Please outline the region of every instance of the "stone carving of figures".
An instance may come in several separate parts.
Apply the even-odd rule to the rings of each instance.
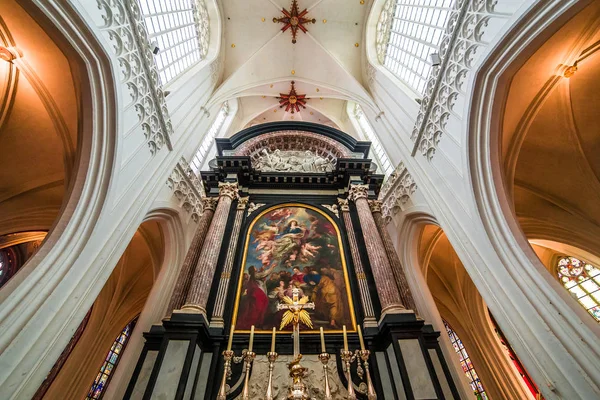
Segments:
[[[309,150],[303,151],[282,151],[277,149],[270,153],[267,149],[263,149],[261,153],[262,155],[258,160],[256,167],[258,170],[266,172],[290,172],[323,173],[333,171],[334,167],[332,162],[316,154]]]

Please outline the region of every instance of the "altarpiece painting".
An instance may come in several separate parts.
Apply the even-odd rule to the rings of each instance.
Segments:
[[[246,239],[234,311],[235,331],[248,331],[253,324],[257,331],[269,331],[280,324],[283,311],[277,311],[277,304],[281,302],[284,296],[292,297],[292,289],[297,288],[300,292],[300,297],[307,296],[315,305],[315,309],[309,311],[314,326],[312,331],[303,326],[302,332],[315,332],[321,327],[328,332],[339,332],[345,324],[349,330],[355,330],[355,317],[340,233],[336,223],[327,215],[315,207],[301,204],[285,204],[269,208],[258,215],[251,223]]]

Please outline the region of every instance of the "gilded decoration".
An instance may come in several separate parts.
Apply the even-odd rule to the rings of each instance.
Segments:
[[[312,19],[306,18],[308,12],[307,8],[300,12],[297,0],[293,0],[292,3],[291,10],[282,9],[283,16],[278,18],[273,18],[273,23],[281,23],[284,25],[281,29],[283,33],[290,29],[292,36],[292,43],[297,43],[297,35],[299,30],[307,34],[308,31],[305,25],[312,23],[317,23],[315,18]]]
[[[238,192],[239,188],[238,187],[238,183],[236,182],[230,183],[232,182],[220,182],[219,185],[219,196],[221,197],[223,196],[231,198],[233,200],[237,199],[239,195]]]
[[[315,309],[308,311],[313,324],[312,328],[301,324],[302,333],[318,333],[320,326],[327,332],[340,332],[343,324],[355,330],[355,319],[347,269],[340,232],[334,220],[316,207],[295,203],[273,206],[260,213],[252,222],[248,231],[236,298],[233,320],[237,331],[248,331],[253,324],[257,331],[270,332],[272,328],[281,324],[283,311],[278,310],[278,306],[285,297],[292,298],[294,289],[298,289],[300,297],[307,296],[315,305]]]
[[[361,198],[363,198],[367,199],[369,194],[368,193],[369,189],[368,185],[358,184],[353,184],[350,186],[348,199],[352,201],[355,201]]]

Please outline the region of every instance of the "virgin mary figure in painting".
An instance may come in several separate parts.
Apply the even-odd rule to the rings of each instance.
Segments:
[[[309,206],[294,206],[278,206],[262,214],[252,223],[247,241],[238,292],[236,328],[247,331],[253,324],[259,330],[269,330],[280,323],[281,315],[277,311],[277,303],[281,302],[281,297],[294,288],[298,289],[315,303],[316,309],[310,312],[316,328],[322,327],[327,330],[338,330],[343,325],[352,326],[354,321],[349,303],[349,295],[346,283],[346,272],[340,249],[341,241],[333,222],[318,210]]]

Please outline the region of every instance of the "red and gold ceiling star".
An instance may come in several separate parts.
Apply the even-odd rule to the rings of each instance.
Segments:
[[[280,97],[276,97],[279,99],[280,107],[281,108],[285,107],[285,112],[291,111],[292,115],[293,114],[300,111],[300,107],[306,109],[306,103],[308,99],[306,99],[306,94],[297,94],[295,88],[295,83],[293,80],[291,83],[291,89],[289,94],[280,93]]]
[[[296,44],[296,40],[297,34],[299,29],[305,33],[308,31],[304,25],[310,23],[316,23],[316,19],[309,19],[305,17],[309,10],[305,9],[300,13],[298,7],[297,0],[292,1],[291,11],[287,11],[286,8],[282,9],[283,17],[277,18],[273,18],[273,22],[277,23],[278,22],[284,24],[282,31],[284,32],[291,28],[292,36],[292,43]]]

